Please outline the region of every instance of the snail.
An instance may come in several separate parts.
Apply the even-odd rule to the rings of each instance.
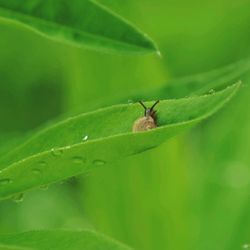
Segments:
[[[139,101],[139,102],[142,106],[144,109],[144,117],[142,117],[138,119],[134,122],[132,130],[133,132],[146,131],[157,127],[157,121],[156,112],[154,109],[154,108],[159,102],[159,100],[152,105],[152,107],[148,108],[146,107],[142,101]]]

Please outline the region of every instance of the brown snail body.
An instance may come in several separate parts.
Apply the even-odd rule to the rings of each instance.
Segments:
[[[134,122],[132,130],[133,132],[146,131],[157,127],[157,121],[156,112],[154,109],[154,108],[159,102],[158,100],[151,108],[147,108],[142,102],[139,102],[143,107],[145,111],[144,112],[144,117],[142,117],[138,119]]]

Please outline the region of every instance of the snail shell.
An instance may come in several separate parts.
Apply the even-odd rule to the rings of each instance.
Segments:
[[[157,127],[155,120],[152,116],[145,116],[143,117],[138,119],[134,122],[133,129],[132,127],[133,132],[146,131]]]
[[[148,108],[146,107],[142,101],[139,101],[139,102],[142,106],[144,109],[144,117],[137,119],[134,123],[132,129],[133,132],[146,131],[157,127],[156,121],[157,119],[156,114],[156,110],[155,112],[154,108],[159,102],[159,100],[155,102],[152,107]]]

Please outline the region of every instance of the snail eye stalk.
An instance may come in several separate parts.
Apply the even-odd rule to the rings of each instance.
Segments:
[[[154,108],[159,102],[159,100],[157,100],[150,109],[151,113],[152,112]]]
[[[142,101],[139,101],[139,102],[146,111],[147,108]]]
[[[146,116],[147,112],[147,108],[142,101],[139,101],[139,102],[142,106],[144,109],[144,116]]]

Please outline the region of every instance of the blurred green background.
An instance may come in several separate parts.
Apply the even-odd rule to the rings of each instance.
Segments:
[[[250,92],[248,85],[250,77],[245,76],[244,80],[245,86],[229,105],[212,118],[193,129],[170,140],[158,148],[96,170],[87,175],[73,178],[63,183],[27,193],[22,202],[5,201],[0,203],[0,233],[48,228],[91,228],[110,236],[140,250],[164,249],[169,250],[199,249],[206,250],[235,250],[250,242],[250,121],[249,104]],[[0,25],[0,144],[11,143],[11,138],[21,137],[50,120],[64,115],[81,112],[97,108],[113,100],[115,96],[127,96],[132,90],[164,87],[170,78],[194,74],[218,68],[249,56],[250,52],[250,2],[246,0],[194,1],[150,0],[102,0],[101,2],[137,25],[157,42],[162,53],[162,58],[152,55],[139,57],[112,55],[79,49],[48,40],[22,27],[1,20]]]

